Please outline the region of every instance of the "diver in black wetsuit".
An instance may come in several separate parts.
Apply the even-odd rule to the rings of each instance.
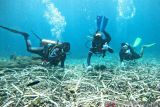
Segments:
[[[97,30],[93,38],[92,42],[92,46],[89,51],[88,55],[87,60],[88,67],[90,67],[90,61],[93,54],[102,54],[102,57],[106,57],[105,56],[106,51],[110,51],[108,52],[113,53],[113,49],[111,47],[110,48],[108,44],[110,43],[111,39],[111,37],[105,30],[108,20],[106,17],[101,16],[97,16]],[[102,38],[102,34],[103,33],[104,34],[105,38]],[[102,22],[102,29],[100,30],[101,24]],[[103,24],[102,21],[102,17],[103,19]],[[100,32],[101,31],[102,33],[101,34]]]
[[[43,46],[37,47],[36,48],[31,46],[31,43],[29,39],[29,34],[24,32],[22,32],[12,29],[6,27],[0,26],[0,27],[9,31],[15,33],[19,34],[23,36],[25,40],[27,48],[27,51],[33,53],[40,55],[42,58],[43,62],[49,62],[50,66],[51,65],[57,66],[59,63],[60,61],[61,63],[61,67],[64,67],[64,63],[66,58],[66,53],[69,52],[70,48],[70,43],[66,42],[60,43],[53,41],[47,40],[49,41],[45,40],[41,40],[41,45]]]
[[[122,62],[125,60],[130,61],[128,60],[133,60],[138,59],[143,57],[144,49],[145,48],[150,47],[154,45],[155,45],[155,43],[147,45],[143,45],[139,54],[136,52],[135,52],[134,48],[127,43],[123,43],[122,42],[121,47],[119,54],[120,60]]]
[[[141,58],[143,56],[144,48],[142,47],[140,54],[136,53],[133,48],[134,47],[132,47],[127,43],[123,43],[122,42],[121,47],[119,54],[120,59],[121,63],[123,60],[133,60]]]

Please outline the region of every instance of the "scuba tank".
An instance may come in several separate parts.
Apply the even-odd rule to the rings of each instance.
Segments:
[[[54,41],[46,39],[44,39],[40,38],[37,34],[32,31],[33,35],[40,40],[42,45],[53,44],[62,44],[60,43],[58,42],[60,41]]]
[[[50,44],[62,44],[57,41],[54,41],[46,39],[42,39],[41,42],[43,45]]]

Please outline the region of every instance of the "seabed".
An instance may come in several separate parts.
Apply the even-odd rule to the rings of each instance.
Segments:
[[[66,59],[66,67],[64,70],[58,67],[43,67],[40,60],[34,60],[30,57],[17,57],[13,60],[0,60],[0,106],[3,107],[160,107],[160,61],[155,58],[143,58],[135,62],[127,62],[127,65],[124,67],[120,67],[118,57],[117,59],[109,58],[104,59],[100,58],[93,58],[92,61],[94,68],[92,71],[86,71],[86,59]],[[28,86],[27,85],[37,80],[41,82]]]

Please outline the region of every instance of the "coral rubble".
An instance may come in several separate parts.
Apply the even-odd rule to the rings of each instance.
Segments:
[[[3,107],[105,107],[110,104],[115,104],[115,107],[127,106],[143,106],[148,107],[154,104],[158,106],[160,99],[160,64],[157,60],[151,59],[146,60],[148,61],[143,61],[136,63],[131,63],[124,67],[120,67],[116,61],[109,64],[104,65],[104,64],[95,65],[93,71],[87,71],[83,64],[82,65],[83,61],[74,65],[72,64],[67,64],[66,68],[64,69],[57,67],[44,67],[40,65],[40,60],[33,61],[31,58],[25,57],[16,57],[15,61],[0,61],[0,105]],[[32,85],[27,85],[36,82],[34,81],[39,81]]]

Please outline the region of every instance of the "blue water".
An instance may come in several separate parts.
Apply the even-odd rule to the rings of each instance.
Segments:
[[[146,49],[146,53],[155,55],[159,57],[160,41],[160,37],[159,33],[160,27],[160,0],[50,0],[46,1],[46,3],[42,2],[44,0],[0,0],[0,25],[1,25],[27,32],[31,34],[30,38],[33,46],[39,46],[39,40],[33,36],[31,30],[35,32],[43,38],[51,39],[55,40],[59,39],[62,41],[69,41],[71,44],[71,52],[70,57],[76,58],[87,57],[88,49],[84,45],[87,40],[87,36],[94,33],[96,30],[96,19],[95,21],[97,15],[101,15],[105,16],[109,18],[109,22],[106,29],[110,34],[112,36],[112,40],[110,44],[112,46],[116,53],[118,53],[120,46],[120,42],[127,42],[132,44],[137,37],[141,37],[142,41],[141,45],[155,42],[157,45],[149,49]],[[14,53],[18,55],[31,55],[26,50],[25,42],[21,36],[14,34],[0,28],[0,57],[7,57]],[[58,22],[49,23],[50,19],[46,19],[45,12],[51,12],[50,18],[54,17],[57,18],[57,13],[53,12],[57,10],[60,14],[60,18],[56,19]],[[54,8],[48,8],[47,6],[47,2],[51,3]],[[58,33],[50,30],[60,30]],[[62,23],[62,19],[65,18]]]

